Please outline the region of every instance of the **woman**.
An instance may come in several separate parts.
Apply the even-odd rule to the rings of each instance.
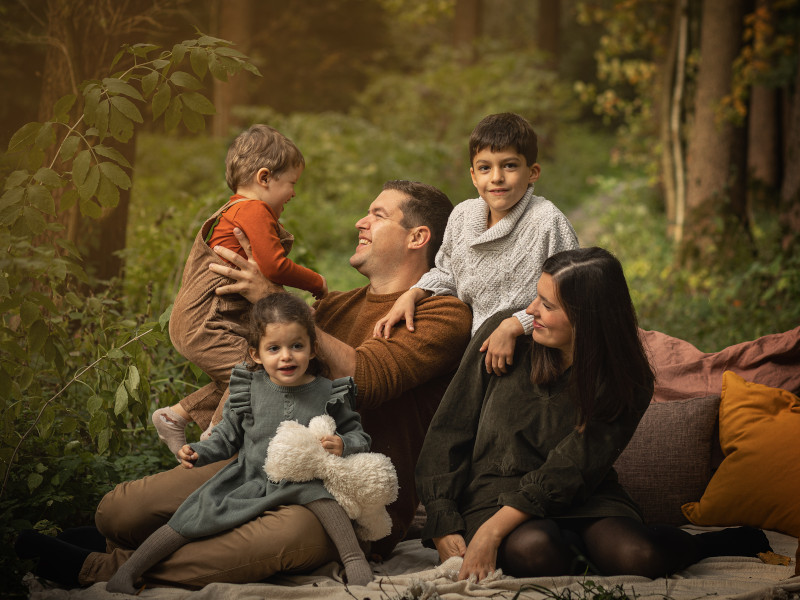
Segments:
[[[746,527],[693,535],[674,527],[643,525],[638,507],[618,482],[612,466],[632,436],[652,397],[654,376],[638,336],[636,317],[620,262],[603,248],[584,248],[557,253],[544,263],[535,301],[526,310],[535,318],[531,339],[518,343],[509,373],[500,378],[488,373],[478,348],[485,335],[476,334],[430,426],[417,467],[417,489],[428,514],[422,541],[434,544],[442,561],[456,555],[464,558],[458,579],[473,577],[479,581],[499,567],[507,574],[520,577],[567,575],[591,569],[605,575],[630,574],[653,578],[667,575],[703,558],[718,555],[753,555],[770,548],[763,532]],[[490,333],[507,314],[501,312],[481,326]]]

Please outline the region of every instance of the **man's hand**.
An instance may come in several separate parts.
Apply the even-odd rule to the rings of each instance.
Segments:
[[[235,265],[239,269],[215,263],[210,263],[209,267],[213,272],[233,279],[235,283],[218,287],[216,291],[216,295],[221,295],[237,293],[252,303],[271,293],[283,291],[283,287],[275,284],[268,280],[261,272],[253,257],[250,243],[244,232],[238,228],[234,228],[234,233],[245,252],[248,258],[244,259],[237,253],[221,246],[216,246],[212,249],[220,256]]]
[[[504,320],[500,324],[483,343],[480,349],[481,352],[486,352],[485,363],[487,373],[493,373],[498,376],[507,372],[507,366],[513,364],[513,358],[516,338],[525,332],[518,318],[512,316]]]
[[[467,547],[463,537],[459,534],[450,534],[437,538],[432,538],[435,545],[442,563],[454,556],[459,556],[463,557],[466,553]]]

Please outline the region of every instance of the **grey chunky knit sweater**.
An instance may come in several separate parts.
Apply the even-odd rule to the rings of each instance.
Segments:
[[[570,222],[553,203],[534,194],[530,185],[524,196],[507,215],[491,228],[487,229],[488,207],[482,198],[469,199],[457,205],[449,218],[442,245],[436,256],[434,268],[424,275],[415,286],[429,291],[436,295],[454,295],[471,306],[473,312],[472,331],[473,335],[486,319],[501,310],[515,309],[514,315],[523,326],[526,335],[531,334],[533,318],[524,311],[536,295],[536,288],[543,262],[551,255],[561,251],[579,247],[577,236]]]

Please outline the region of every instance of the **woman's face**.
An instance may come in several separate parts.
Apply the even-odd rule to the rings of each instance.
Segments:
[[[573,343],[573,329],[560,303],[555,282],[550,274],[542,273],[537,285],[537,296],[527,309],[526,313],[534,317],[532,337],[535,342],[548,347],[556,348],[562,351],[567,365],[571,364]]]

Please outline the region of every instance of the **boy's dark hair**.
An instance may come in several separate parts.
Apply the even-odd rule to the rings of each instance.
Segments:
[[[305,166],[304,157],[295,144],[288,138],[273,128],[262,124],[255,124],[238,135],[230,145],[226,159],[226,181],[230,189],[235,192],[240,185],[248,184],[261,167],[269,169],[271,176],[277,178],[288,169]]]
[[[476,125],[470,136],[469,143],[469,151],[470,165],[474,161],[475,154],[488,147],[492,152],[498,152],[506,148],[513,147],[518,154],[524,155],[528,166],[535,164],[538,156],[538,141],[537,136],[530,123],[523,117],[514,113],[499,113],[486,116]]]
[[[407,197],[400,207],[403,212],[403,219],[400,224],[404,227],[411,228],[424,225],[430,229],[431,239],[427,247],[427,255],[429,267],[433,267],[435,263],[435,256],[442,243],[448,218],[453,209],[452,203],[446,194],[434,186],[418,182],[403,180],[392,180],[384,183],[383,190],[394,190],[402,193]]]
[[[311,374],[326,377],[330,374],[326,364],[317,357],[317,337],[313,314],[309,306],[302,299],[287,292],[277,292],[269,295],[259,300],[250,308],[249,325],[246,338],[250,347],[257,349],[267,326],[274,323],[288,324],[293,323],[299,323],[308,333],[310,344],[315,357],[310,360],[307,372]],[[256,370],[257,366],[253,364],[250,369]]]
[[[592,419],[608,421],[635,409],[636,396],[646,389],[652,394],[654,375],[639,336],[636,314],[620,262],[607,250],[595,247],[563,251],[549,257],[543,264],[542,273],[550,275],[554,281],[559,301],[572,327],[573,345],[571,383],[574,387],[578,406],[578,426],[581,430]],[[560,351],[534,343],[532,351],[531,381],[540,385],[554,382],[563,371]]]

